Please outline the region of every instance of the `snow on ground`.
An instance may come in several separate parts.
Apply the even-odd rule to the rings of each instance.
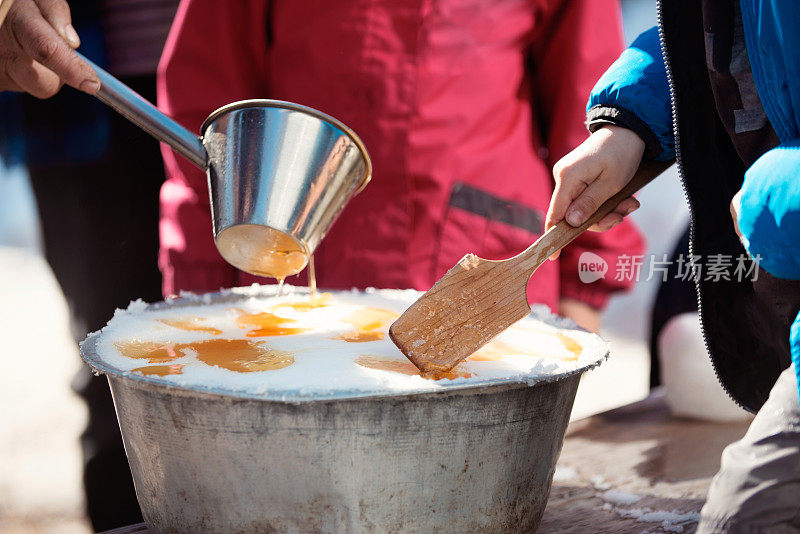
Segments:
[[[0,247],[0,404],[4,408],[0,410],[0,533],[53,532],[83,533],[90,530],[83,517],[83,500],[81,484],[81,456],[78,439],[86,420],[86,411],[81,400],[70,390],[69,383],[81,363],[68,329],[66,305],[56,282],[44,259],[36,253],[20,248]]]

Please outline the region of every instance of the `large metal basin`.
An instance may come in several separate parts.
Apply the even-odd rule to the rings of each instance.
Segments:
[[[492,532],[535,532],[544,510],[581,373],[592,364],[546,382],[506,381],[450,388],[442,392],[404,395],[341,396],[327,399],[296,398],[288,400],[236,397],[215,392],[170,387],[143,376],[122,374],[106,367],[95,355],[98,334],[91,335],[81,346],[82,357],[97,371],[107,373],[137,493],[145,520],[151,532]],[[193,298],[152,305],[158,307],[198,304]],[[237,296],[215,295],[212,300],[236,300]],[[596,365],[607,355],[598,353]]]

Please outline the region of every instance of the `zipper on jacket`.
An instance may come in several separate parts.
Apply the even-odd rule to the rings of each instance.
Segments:
[[[656,6],[659,42],[666,73],[669,91],[677,172],[687,201],[690,220],[689,225],[689,245],[688,250],[690,261],[694,258],[694,228],[695,222],[694,209],[685,178],[681,156],[680,134],[679,129],[677,103],[671,66],[667,49],[663,23],[662,0],[657,0]],[[699,276],[695,276],[693,271],[692,276],[695,286],[699,321],[706,351],[711,361],[716,377],[726,394],[739,406],[748,411],[732,394],[721,378],[717,364],[709,345],[706,327],[703,320],[702,302]]]

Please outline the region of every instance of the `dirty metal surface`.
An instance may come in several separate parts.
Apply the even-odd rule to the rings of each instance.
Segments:
[[[669,413],[662,395],[656,393],[645,400],[573,423],[569,426],[546,509],[538,533],[636,533],[693,532],[711,479],[718,469],[722,448],[743,435],[750,422],[728,423],[711,423],[673,417]],[[109,531],[104,534],[148,534],[145,525],[140,524]]]

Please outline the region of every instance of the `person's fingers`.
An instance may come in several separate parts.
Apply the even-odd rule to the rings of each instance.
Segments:
[[[629,215],[638,209],[640,205],[639,201],[634,197],[630,197],[620,202],[618,206],[610,213],[605,216],[599,221],[588,228],[588,231],[601,232],[605,231],[621,223],[626,216]]]
[[[40,12],[44,18],[67,42],[73,48],[78,48],[80,45],[80,38],[72,25],[70,9],[65,0],[35,0]]]
[[[630,197],[620,202],[618,206],[610,213],[605,216],[599,221],[587,229],[588,231],[601,232],[606,231],[623,222],[624,217],[636,211],[640,206],[640,202],[634,197]],[[561,253],[559,251],[550,256],[551,261],[557,259]]]
[[[584,192],[589,184],[595,180],[599,174],[599,170],[592,159],[573,158],[571,154],[555,164],[553,172],[556,184],[547,213],[545,229],[547,230],[565,218],[568,208],[576,198]]]
[[[10,79],[14,81],[22,90],[38,98],[48,98],[56,94],[61,86],[61,80],[59,76],[42,65],[29,58],[23,57],[18,57],[17,59],[9,63],[7,69],[7,73]]]
[[[644,142],[634,133],[624,128],[609,126],[600,129],[592,134],[589,138],[559,161],[554,168],[555,189],[548,208],[544,230],[548,230],[563,220],[575,227],[581,226],[589,218],[610,198],[616,194],[629,182],[641,160],[644,149]],[[621,222],[624,216],[638,208],[638,201],[630,197],[622,201],[616,209],[590,228],[596,230],[607,229]],[[556,259],[559,253],[555,253],[550,259]]]
[[[43,65],[59,76],[64,83],[91,94],[99,90],[100,84],[96,74],[91,67],[79,58],[75,53],[42,16],[37,6],[25,1],[19,9],[15,9],[7,22],[14,37],[23,51],[35,61]]]
[[[604,171],[593,182],[589,183],[581,194],[573,200],[566,212],[565,218],[570,225],[575,226],[580,226],[590,217],[610,198],[622,189],[627,182],[622,182],[619,176],[610,176]],[[629,180],[631,177],[625,177]]]
[[[602,219],[587,229],[587,231],[599,232],[603,232],[608,230],[619,224],[623,221],[623,217],[620,213],[612,212],[603,217]]]
[[[632,213],[641,206],[640,205],[639,201],[633,197],[630,197],[620,202],[618,206],[610,213],[605,216],[599,221],[588,228],[588,231],[601,232],[605,231],[623,222],[624,217]]]
[[[595,162],[595,158],[585,158],[584,154],[586,146],[582,146],[558,161],[554,167],[553,172],[556,185],[547,212],[545,222],[545,232],[565,218],[568,208],[575,198],[585,191],[588,184],[593,182],[598,176],[600,169]],[[550,260],[556,260],[560,254],[560,250],[550,256]]]
[[[621,201],[615,209],[614,211],[626,216],[632,213],[637,210],[640,206],[640,202],[634,197],[629,197]]]

